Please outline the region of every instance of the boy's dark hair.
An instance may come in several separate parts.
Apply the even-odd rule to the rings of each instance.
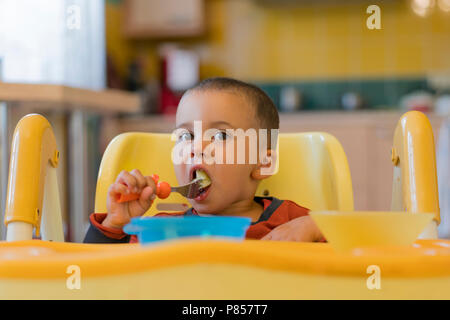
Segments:
[[[279,115],[276,106],[267,94],[263,90],[256,86],[239,80],[223,77],[214,77],[203,80],[188,91],[209,90],[229,90],[244,95],[255,107],[256,114],[260,121],[262,129],[267,129],[269,134],[271,129],[279,129]]]

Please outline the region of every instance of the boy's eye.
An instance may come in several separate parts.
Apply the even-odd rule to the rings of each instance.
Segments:
[[[186,131],[186,132],[181,133],[178,138],[178,141],[189,141],[193,140],[193,135],[191,133]]]
[[[224,131],[218,131],[213,137],[213,141],[222,141],[228,139],[229,135]]]

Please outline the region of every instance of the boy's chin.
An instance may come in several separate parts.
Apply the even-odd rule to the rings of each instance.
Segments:
[[[193,208],[199,214],[213,214],[218,211],[212,206],[213,205],[195,203],[193,200],[194,203],[191,203]]]
[[[220,208],[219,208],[210,201],[201,202],[197,202],[193,200],[190,200],[190,202],[193,208],[197,213],[202,214],[215,214],[218,212],[220,212]]]

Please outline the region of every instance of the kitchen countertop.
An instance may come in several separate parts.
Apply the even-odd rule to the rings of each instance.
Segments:
[[[45,84],[36,84],[10,83],[0,82],[0,101],[11,102],[19,102],[21,106],[42,110],[67,109],[71,110],[76,109],[83,109],[98,112],[96,113],[121,112],[136,112],[140,110],[140,100],[138,95],[128,92],[110,89],[98,91],[65,86],[61,85]]]

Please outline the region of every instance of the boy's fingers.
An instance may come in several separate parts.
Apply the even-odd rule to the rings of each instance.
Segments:
[[[131,191],[132,192],[138,192],[138,185],[136,177],[126,171],[122,171],[119,175],[117,181],[122,183],[126,184]]]
[[[156,185],[154,181],[151,176],[146,176],[145,178],[147,186],[151,187],[153,191],[154,194],[156,194]]]
[[[152,188],[147,186],[148,187],[145,187],[141,193],[139,200],[139,204],[140,204],[143,209],[150,207],[151,204],[154,198],[154,196]]]
[[[111,185],[108,191],[108,193],[109,195],[114,197],[120,194],[126,194],[128,190],[126,186],[120,183],[118,183],[116,182]]]
[[[142,174],[138,169],[135,169],[131,171],[131,175],[132,175],[136,178],[138,187],[141,189],[145,187],[147,184],[145,177]]]
[[[127,172],[126,170],[122,170],[118,175],[116,179],[116,182],[122,181],[124,176]]]

